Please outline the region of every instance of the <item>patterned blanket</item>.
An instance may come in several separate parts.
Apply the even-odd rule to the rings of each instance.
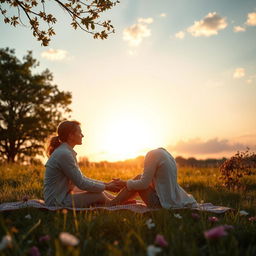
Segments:
[[[33,200],[13,202],[8,202],[0,204],[0,212],[4,211],[17,210],[23,208],[30,207],[51,210],[49,211],[54,211],[62,209],[64,209],[63,207],[47,206],[45,204],[43,200],[37,199],[33,199]],[[157,209],[152,209],[147,207],[142,201],[137,201],[137,203],[135,204],[118,205],[109,207],[101,206],[86,208],[75,208],[76,211],[95,210],[99,209],[103,209],[111,211],[120,210],[128,210],[139,213],[143,213],[156,210]],[[213,213],[223,213],[229,210],[231,210],[231,208],[222,206],[216,206],[210,203],[205,203],[201,204],[197,204],[197,206],[190,209],[194,210],[212,212]],[[65,207],[65,209],[74,210],[73,208],[69,207]],[[185,208],[172,208],[175,209],[187,209]]]

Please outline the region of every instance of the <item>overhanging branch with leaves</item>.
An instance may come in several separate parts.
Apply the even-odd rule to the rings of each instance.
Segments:
[[[22,21],[22,13],[25,15],[33,34],[42,45],[45,46],[49,45],[51,38],[55,33],[53,26],[57,21],[57,19],[52,13],[46,12],[48,0],[0,0],[0,11],[3,16],[5,23],[15,27],[19,25],[26,26]],[[113,25],[111,24],[111,20],[99,21],[100,15],[105,11],[110,9],[120,2],[119,1],[103,0],[86,0],[82,1],[78,0],[67,0],[63,1],[57,0],[53,0],[56,4],[66,12],[67,12],[71,19],[70,25],[75,29],[79,28],[87,33],[91,34],[96,39],[106,39],[108,35],[115,32]],[[16,11],[15,15],[8,13],[7,8]],[[42,29],[43,24],[47,24],[48,29]]]

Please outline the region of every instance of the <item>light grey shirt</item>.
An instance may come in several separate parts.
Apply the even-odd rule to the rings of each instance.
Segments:
[[[100,192],[104,191],[105,187],[103,182],[87,178],[82,173],[78,165],[76,158],[76,152],[66,143],[62,143],[59,147],[55,149],[46,163],[45,166],[46,167],[44,179],[44,197],[46,205],[62,205],[63,200],[65,199],[69,192],[70,184],[77,186],[79,189],[92,192]]]
[[[128,190],[143,190],[148,188],[151,183],[154,187],[159,198],[161,204],[163,208],[172,208],[185,207],[191,205],[196,204],[196,200],[194,199],[192,195],[188,194],[178,185],[177,180],[177,169],[175,160],[169,152],[162,148],[158,148],[148,152],[145,158],[144,165],[144,170],[142,175],[140,179],[136,180],[127,180],[127,186]]]

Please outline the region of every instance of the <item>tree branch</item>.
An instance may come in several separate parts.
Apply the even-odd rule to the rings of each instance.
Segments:
[[[39,37],[40,37],[40,33],[39,35],[38,30],[32,23],[33,23],[32,20],[26,10],[24,6],[23,8],[23,5],[17,0],[14,1],[17,2],[18,5],[22,8],[30,22],[31,26],[33,27],[34,31],[37,35]],[[32,12],[33,14],[38,15],[36,14]]]

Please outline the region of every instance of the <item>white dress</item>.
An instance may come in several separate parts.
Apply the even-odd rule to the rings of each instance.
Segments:
[[[148,152],[145,158],[144,165],[144,170],[142,175],[139,180],[127,180],[127,186],[128,190],[143,190],[148,188],[152,182],[158,196],[162,207],[167,209],[171,208],[194,207],[198,204],[197,203],[193,196],[187,193],[177,182],[177,168],[175,160],[169,152],[163,148],[159,148]]]

